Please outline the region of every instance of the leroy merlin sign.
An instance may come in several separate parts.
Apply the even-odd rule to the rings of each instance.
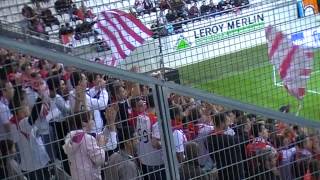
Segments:
[[[214,25],[201,28],[193,31],[195,40],[195,44],[198,45],[205,44],[210,42],[219,41],[230,37],[242,35],[240,34],[255,31],[264,28],[265,21],[264,14],[262,13],[260,14],[253,15],[251,16],[243,17],[240,19],[233,20]]]

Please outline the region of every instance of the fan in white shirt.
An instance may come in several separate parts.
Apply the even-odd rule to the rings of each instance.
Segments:
[[[15,108],[15,116],[11,118],[10,123],[16,128],[16,132],[18,137],[16,142],[18,146],[21,160],[20,164],[22,171],[35,171],[43,168],[47,165],[49,161],[49,157],[47,153],[43,142],[41,136],[38,135],[38,127],[34,124],[35,122],[30,113],[29,107],[20,103],[22,99],[18,99],[14,102]]]
[[[140,162],[144,165],[149,166],[159,166],[164,164],[162,157],[162,151],[154,147],[152,141],[153,135],[157,138],[160,138],[155,134],[153,134],[160,131],[152,128],[154,128],[158,126],[154,126],[156,122],[157,121],[152,121],[145,110],[146,110],[146,106],[145,102],[141,99],[135,100],[137,99],[135,99],[131,101],[131,105],[134,111],[140,112],[136,118],[136,133],[139,137],[139,141],[137,149]],[[136,103],[132,102],[134,101],[138,101]]]
[[[106,109],[106,108],[108,104],[109,97],[108,93],[105,88],[105,83],[102,78],[98,85],[98,86],[95,87],[96,95],[99,90],[98,96],[94,97],[93,97],[89,94],[95,94],[91,91],[87,92],[87,81],[87,77],[82,73],[77,72],[73,72],[70,77],[71,82],[72,86],[76,89],[71,90],[69,95],[70,99],[71,109],[72,111],[76,112],[84,110],[89,110],[94,112],[94,119],[95,123],[93,129],[92,127],[91,133],[99,133],[102,131],[103,127],[103,121],[101,118],[101,114],[96,112],[98,111]],[[86,91],[84,95],[85,97],[80,98],[79,95],[83,94],[84,91]],[[85,106],[88,109],[84,109]]]

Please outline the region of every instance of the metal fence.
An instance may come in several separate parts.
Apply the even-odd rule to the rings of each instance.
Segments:
[[[40,179],[184,179],[303,179],[319,179],[319,123],[286,113],[291,111],[289,106],[279,107],[282,112],[267,109],[229,99],[141,74],[138,67],[132,68],[132,72],[97,64],[30,43],[0,35],[1,57],[1,148],[1,178]]]
[[[283,105],[290,105],[293,113],[299,112],[299,116],[309,119],[320,120],[318,107],[319,98],[318,53],[319,41],[318,10],[316,1],[258,1],[231,1],[226,4],[215,2],[193,2],[186,0],[182,10],[179,14],[179,21],[164,23],[168,16],[169,10],[163,6],[165,1],[145,1],[151,3],[151,8],[140,12],[134,1],[87,0],[89,1],[73,1],[76,8],[89,10],[94,15],[99,17],[99,12],[108,9],[121,9],[134,14],[145,24],[153,30],[155,35],[130,55],[126,60],[119,64],[118,68],[130,70],[132,66],[140,66],[140,71],[150,74],[158,71],[166,75],[165,79],[204,90],[211,93],[259,106],[276,110]],[[3,27],[12,29],[12,25],[16,26],[13,31],[20,32],[19,38],[24,39],[61,52],[65,52],[92,61],[102,59],[111,54],[106,46],[101,46],[101,36],[85,36],[79,39],[72,37],[69,43],[62,45],[61,26],[68,24],[75,29],[80,24],[84,21],[77,19],[75,14],[69,12],[71,5],[65,10],[57,8],[56,1],[42,1],[38,4],[27,1],[14,1],[4,0],[0,5],[0,19],[3,23]],[[287,34],[294,44],[300,44],[312,47],[315,53],[312,73],[307,85],[306,95],[301,102],[290,95],[284,88],[277,71],[269,62],[264,27],[273,25]],[[28,26],[28,21],[22,14],[22,9],[27,5],[38,14],[45,10],[50,10],[55,23],[48,24],[41,33],[35,33],[33,29]],[[187,13],[190,9],[197,10],[195,14]],[[92,22],[93,18],[88,17],[86,21]],[[42,15],[36,17],[44,21]],[[30,35],[34,38],[25,38]]]

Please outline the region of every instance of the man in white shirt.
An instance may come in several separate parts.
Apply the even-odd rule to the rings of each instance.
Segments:
[[[100,112],[98,114],[97,111],[98,111],[106,109],[106,108],[108,104],[109,96],[107,90],[106,92],[105,83],[102,78],[96,87],[94,88],[96,89],[87,92],[87,77],[83,73],[77,72],[73,72],[70,77],[71,83],[74,89],[70,91],[70,98],[71,110],[75,112],[86,110],[93,111],[93,115],[95,123],[94,127],[92,128],[91,133],[96,134],[102,132],[103,126],[103,120],[102,120]],[[84,95],[85,97],[80,102],[78,95],[82,95],[85,90],[86,92]],[[96,95],[97,96],[93,97],[90,95],[93,95],[96,94]],[[88,109],[84,109],[85,106]],[[99,90],[99,95],[98,93]]]
[[[0,81],[0,140],[4,140],[10,138],[10,125],[9,121],[12,116],[12,115],[8,106],[9,106],[9,102],[13,97],[14,93],[14,89],[12,86],[11,82],[7,81],[8,82]]]
[[[153,128],[157,128],[156,124],[157,120],[148,115],[146,111],[146,103],[141,97],[136,99],[132,99],[130,104],[133,109],[137,115],[136,120],[136,128],[135,130],[138,137],[138,144],[137,151],[140,163],[141,163],[143,174],[145,174],[144,179],[160,180],[165,179],[165,175],[163,173],[164,167],[164,163],[162,157],[162,150],[154,147],[152,140],[154,138],[160,139],[159,135],[155,134],[160,130]]]

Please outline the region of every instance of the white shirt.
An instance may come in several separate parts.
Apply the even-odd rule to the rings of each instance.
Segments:
[[[224,134],[227,135],[234,136],[235,134],[235,132],[232,128],[228,127],[227,130],[224,131]]]
[[[19,126],[18,133],[19,137],[17,143],[19,149],[21,160],[20,166],[23,171],[32,171],[45,167],[49,161],[49,157],[45,149],[45,147],[40,136],[37,136],[37,130],[36,126],[31,126],[28,121],[28,118],[24,118],[19,122]]]
[[[162,156],[162,151],[161,149],[157,149],[152,146],[151,138],[158,135],[154,134],[153,136],[153,132],[155,131],[156,133],[160,131],[159,130],[152,130],[158,126],[152,126],[155,124],[151,124],[150,118],[145,114],[141,114],[137,116],[137,120],[136,133],[139,138],[138,148],[137,149],[139,160],[140,160],[142,164],[149,166],[156,166],[164,164]]]
[[[294,156],[296,152],[296,148],[294,147],[293,147],[289,149],[285,149],[281,150],[282,156],[282,162],[280,163],[286,164],[290,163],[293,159]]]
[[[26,94],[26,100],[27,104],[29,107],[33,107],[36,101],[39,96],[37,92],[36,92],[32,89],[29,87],[25,88],[24,89],[24,90]]]
[[[102,119],[100,110],[104,110],[107,106],[108,102],[108,96],[106,97],[101,97],[101,93],[103,93],[101,90],[100,93],[98,97],[96,98],[98,99],[102,98],[106,98],[105,104],[104,108],[95,110],[93,112],[94,120],[95,122],[93,127],[91,131],[91,133],[98,133],[102,131],[103,129],[103,119]],[[95,87],[94,87],[90,89],[88,95],[92,98],[96,96],[99,92],[97,91]]]
[[[3,140],[8,138],[9,134],[8,135],[4,128],[4,124],[10,123],[9,122],[9,121],[12,116],[12,115],[8,106],[8,101],[2,97],[1,99],[0,97],[0,140]]]
[[[212,160],[209,155],[209,152],[206,147],[206,140],[208,136],[209,135],[213,132],[214,128],[214,126],[198,123],[200,124],[197,124],[199,131],[198,129],[198,134],[195,140],[198,143],[199,147],[199,163],[201,166],[205,166],[207,164],[213,164]]]
[[[68,115],[70,114],[71,110],[70,103],[67,99],[67,102],[61,95],[57,94],[56,95],[54,98],[50,98],[50,110],[48,113],[47,118],[46,116],[47,121],[51,121],[52,120],[56,122],[60,122],[65,120],[63,119]]]
[[[185,135],[182,130],[177,130],[177,129],[173,131],[173,139],[176,151],[176,153],[179,153],[184,152],[184,145],[187,141],[187,139]]]
[[[103,132],[103,133],[107,140],[107,142],[105,146],[106,150],[108,151],[113,150],[117,148],[117,133],[113,131],[109,131],[105,129]]]
[[[103,110],[107,108],[109,98],[108,93],[104,87],[97,98],[94,98],[90,95],[94,95],[93,90],[89,90],[89,93],[86,93],[86,103],[88,110],[93,110],[94,122],[95,120],[94,126],[90,132],[93,133],[100,133],[103,129],[103,121],[101,118],[100,110]],[[73,112],[75,105],[75,91],[73,90],[71,91],[70,92],[70,101],[71,109]]]

